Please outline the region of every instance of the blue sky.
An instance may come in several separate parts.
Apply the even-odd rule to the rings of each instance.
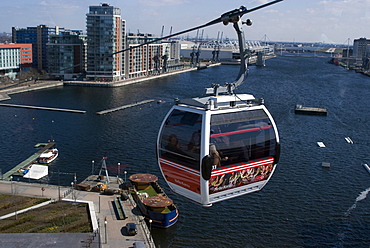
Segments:
[[[25,27],[43,24],[51,26],[55,25],[69,29],[86,29],[86,16],[89,6],[107,3],[121,8],[122,17],[127,23],[127,30],[133,32],[152,33],[159,36],[164,25],[164,34],[169,34],[171,27],[173,33],[204,24],[219,17],[221,14],[244,5],[248,8],[253,8],[270,1],[264,0],[174,0],[109,0],[105,1],[77,0],[11,0],[2,2],[0,25],[0,32],[11,32],[11,26]],[[370,29],[368,25],[370,21],[370,0],[285,0],[284,1],[249,14],[244,16],[243,19],[251,19],[254,24],[250,27],[245,26],[246,39],[253,40],[262,40],[266,34],[268,40],[275,41],[318,42],[346,44],[348,39],[353,40],[362,37],[370,38]],[[236,34],[231,25],[225,26],[221,23],[204,29],[204,37],[217,37],[218,31],[223,32],[223,37],[236,38]],[[191,32],[189,36],[195,36],[197,32]]]

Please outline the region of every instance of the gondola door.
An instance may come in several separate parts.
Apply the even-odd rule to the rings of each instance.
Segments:
[[[186,197],[198,203],[207,204],[208,188],[206,181],[202,179],[200,170],[201,166],[201,159],[207,151],[204,144],[207,131],[205,119],[205,111],[175,105],[169,112],[163,122],[159,134],[157,142],[157,155],[159,166],[164,177],[171,189],[177,193]]]
[[[274,120],[263,104],[258,106],[248,107],[233,109],[213,111],[210,120],[209,149],[209,158],[211,159],[212,169],[211,173],[208,177],[209,195],[209,204],[257,191],[262,189],[271,177],[278,162],[280,150],[278,132]]]

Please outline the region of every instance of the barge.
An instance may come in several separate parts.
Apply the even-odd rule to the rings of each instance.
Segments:
[[[325,108],[307,107],[305,107],[301,105],[296,105],[295,110],[295,114],[311,115],[315,115],[326,116],[327,114],[327,109]]]
[[[158,183],[157,184],[158,177],[154,175],[150,174],[134,174],[129,177],[129,179],[132,185],[130,188],[131,193],[138,207],[144,216],[147,222],[149,222],[151,226],[161,228],[166,228],[170,227],[176,223],[178,219],[179,214],[177,208],[173,202],[165,193]]]

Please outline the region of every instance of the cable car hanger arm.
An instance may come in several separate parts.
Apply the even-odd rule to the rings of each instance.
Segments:
[[[102,59],[113,56],[113,55],[127,51],[150,44],[166,39],[183,34],[189,32],[209,26],[222,22],[226,25],[234,20],[239,20],[244,14],[249,13],[268,6],[280,2],[284,0],[277,0],[270,2],[248,10],[244,5],[243,7],[227,12],[223,14],[218,18],[205,24],[199,26],[166,36],[162,37],[134,46],[112,53],[108,54],[103,54]],[[244,79],[244,75],[243,78],[234,82],[236,83],[231,84],[227,84],[226,89],[231,88],[235,89],[237,87],[230,87],[233,85],[241,81],[240,85]],[[62,70],[65,70],[77,67],[82,64],[86,64],[86,61],[75,65],[62,68]],[[44,75],[42,75],[34,79],[37,80],[41,79]],[[27,81],[17,83],[19,84],[12,85],[14,86],[25,82]],[[12,87],[13,86],[9,86],[5,88]],[[221,88],[217,91],[220,92]],[[241,74],[241,70],[239,76],[239,78]],[[45,75],[49,75],[49,73],[45,74]]]
[[[247,76],[248,71],[247,68],[246,58],[250,56],[251,52],[246,49],[245,36],[242,28],[242,24],[252,25],[252,23],[249,19],[245,22],[241,21],[241,17],[245,14],[252,12],[276,3],[283,1],[284,0],[276,0],[248,10],[245,6],[241,6],[239,9],[235,9],[231,11],[227,12],[223,14],[218,18],[205,24],[170,35],[154,39],[145,43],[130,47],[114,53],[110,55],[112,55],[123,52],[149,44],[186,33],[222,22],[224,25],[228,25],[229,23],[233,23],[233,26],[237,33],[238,37],[239,48],[240,56],[240,68],[239,73],[236,79],[233,83],[226,83],[223,87],[218,84],[213,84],[211,88],[206,88],[206,94],[216,96],[222,93],[231,95],[236,88],[242,84]]]
[[[120,53],[149,44],[155,43],[156,42],[186,33],[199,29],[216,24],[222,22],[226,25],[226,23],[232,22],[232,20],[240,19],[244,14],[249,13],[268,6],[282,1],[284,0],[276,0],[259,6],[248,10],[246,7],[241,7],[241,8],[230,11],[223,14],[218,18],[205,24],[189,29],[172,34],[155,39],[152,40],[145,43],[130,47],[116,52],[111,54],[112,55]]]

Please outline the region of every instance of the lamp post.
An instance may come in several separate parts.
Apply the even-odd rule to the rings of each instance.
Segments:
[[[93,175],[94,171],[94,160],[92,160],[92,166],[91,175]]]
[[[74,179],[74,186],[76,189],[77,185],[77,179],[76,174],[75,172]]]
[[[107,245],[107,220],[105,216],[104,227],[105,225],[105,242]]]
[[[125,179],[125,186],[127,186],[126,181],[126,177],[127,171],[124,171]]]
[[[117,166],[118,167],[117,174],[117,183],[119,183],[119,179],[120,169],[120,163],[118,163]]]
[[[74,182],[71,182],[71,187],[72,197],[72,201],[74,198],[74,189],[73,191],[74,186]]]
[[[97,219],[98,225],[98,231],[97,229],[98,234],[98,238],[99,248],[101,248],[101,233],[100,222],[99,218]]]
[[[58,200],[61,201],[61,197],[60,186],[60,173],[58,169]]]
[[[151,234],[151,229],[152,219],[149,219],[149,225],[150,223],[149,228]]]
[[[11,194],[13,194],[13,180],[12,182],[13,177],[11,176],[10,175],[11,189]]]

